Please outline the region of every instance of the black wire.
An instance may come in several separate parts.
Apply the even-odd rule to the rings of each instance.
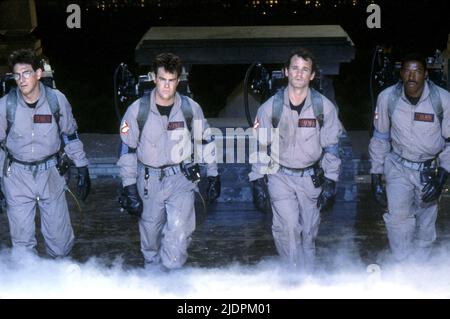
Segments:
[[[244,99],[244,105],[246,117],[249,124],[249,126],[253,126],[253,119],[251,118],[249,106],[248,95],[249,95],[248,82],[250,75],[251,72],[256,65],[261,64],[258,62],[253,62],[249,67],[246,72],[244,80],[244,93],[243,91]]]
[[[6,73],[4,76],[0,77],[0,86],[1,90],[0,93],[0,97],[2,97],[7,94],[6,90],[6,86],[8,81],[13,80],[13,75],[10,73]]]
[[[374,51],[373,53],[371,67],[369,83],[370,96],[371,100],[371,116],[369,128],[370,136],[372,136],[373,132],[373,121],[372,121],[375,111],[375,99],[373,87],[374,74],[375,62],[379,52],[380,46],[376,46]]]
[[[118,99],[117,84],[117,77],[119,70],[124,70],[122,69],[126,66],[125,65],[124,63],[121,63],[116,69],[114,73],[113,79],[114,91],[114,106],[116,115],[118,122],[119,127],[122,119],[122,118],[119,107]]]
[[[6,89],[5,85],[5,81],[2,80],[4,79],[0,79],[0,98],[4,96],[5,94]]]

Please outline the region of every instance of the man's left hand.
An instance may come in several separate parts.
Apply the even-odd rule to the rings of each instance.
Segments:
[[[207,199],[208,203],[211,203],[215,201],[220,195],[221,191],[221,187],[220,176],[218,175],[216,176],[208,176],[207,178],[208,182],[207,193]]]
[[[83,202],[86,199],[90,192],[91,184],[88,167],[84,166],[85,167],[77,167],[78,171],[77,192],[77,197],[81,199]]]
[[[325,177],[325,180],[323,185],[322,186],[322,191],[319,196],[317,202],[317,206],[321,212],[322,211],[327,210],[333,206],[335,198],[336,192],[336,186],[334,181]]]
[[[423,194],[422,196],[422,200],[427,203],[437,200],[440,196],[449,174],[444,168],[438,166],[438,170],[436,176],[429,181],[423,188],[422,190]]]

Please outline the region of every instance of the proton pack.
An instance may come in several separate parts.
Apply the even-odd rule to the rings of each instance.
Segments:
[[[0,78],[0,97],[7,95],[7,99],[6,106],[7,106],[6,115],[7,121],[6,134],[7,136],[14,122],[17,105],[17,87],[12,73],[8,73]],[[44,85],[46,95],[50,108],[52,114],[58,127],[58,131],[60,132],[59,122],[60,114],[60,108],[58,100],[53,90],[57,88],[54,79],[54,72],[49,64],[44,59],[41,62],[43,72],[40,80]],[[73,165],[73,161],[68,157],[63,148],[65,142],[61,135],[61,150],[56,154],[57,164],[57,169],[61,176],[65,175]],[[70,141],[78,137],[77,132],[67,137]],[[8,163],[5,159],[5,165]],[[6,150],[6,146],[2,148]]]

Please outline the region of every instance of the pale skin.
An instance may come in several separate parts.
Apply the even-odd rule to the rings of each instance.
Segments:
[[[156,104],[163,106],[170,106],[174,104],[176,91],[178,85],[180,80],[177,73],[171,73],[165,70],[164,67],[159,67],[155,76],[155,80],[154,81],[156,88],[155,100]]]
[[[313,80],[315,76],[315,72],[313,72],[312,61],[309,59],[306,60],[296,55],[294,55],[291,59],[289,67],[284,69],[285,75],[288,79],[288,92],[290,101],[295,105],[301,104],[305,99],[308,93],[309,83]]]
[[[40,68],[35,71],[33,70],[32,65],[28,64],[16,63],[13,68],[13,73],[21,76],[16,82],[17,86],[21,92],[25,102],[30,103],[34,103],[38,100],[40,93],[39,79],[40,79],[42,75],[42,71]],[[32,72],[30,77],[26,79],[23,75],[24,72]]]

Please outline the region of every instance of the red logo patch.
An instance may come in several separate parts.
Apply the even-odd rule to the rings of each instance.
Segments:
[[[37,115],[37,114],[33,116],[34,123],[52,123],[52,115]]]
[[[299,119],[298,126],[299,127],[316,127],[316,119]]]
[[[424,113],[416,113],[418,112],[414,113],[414,119],[415,121],[430,122],[434,122],[434,114]]]
[[[254,124],[253,129],[257,129],[260,125],[258,118],[256,118]]]
[[[123,134],[127,134],[129,130],[129,127],[127,122],[125,121],[124,121],[121,127],[120,132]]]
[[[174,130],[180,128],[184,128],[184,123],[183,121],[180,121],[176,122],[169,122],[167,130]]]

